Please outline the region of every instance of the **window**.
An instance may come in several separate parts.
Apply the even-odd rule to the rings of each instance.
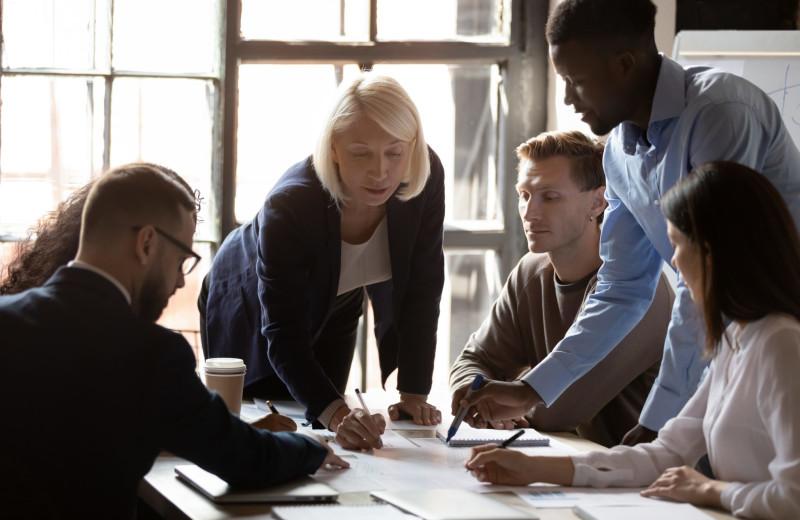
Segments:
[[[68,6],[57,0],[5,0],[2,5],[4,47],[0,83],[0,254],[7,255],[32,224],[58,202],[106,168],[139,159],[159,163],[178,171],[204,198],[195,248],[205,259],[171,300],[161,324],[185,331],[191,343],[198,344],[196,298],[216,246],[229,231],[255,216],[271,186],[287,167],[309,155],[337,84],[368,68],[397,77],[419,107],[427,139],[443,161],[447,175],[445,239],[447,279],[442,304],[435,383],[445,389],[450,364],[486,315],[505,277],[526,249],[516,211],[514,147],[545,128],[547,51],[543,32],[525,29],[544,26],[548,3],[519,0],[299,0],[288,2],[248,0],[72,0]],[[369,387],[377,387],[377,355],[367,352]]]
[[[4,0],[3,5],[2,108],[0,162],[0,235],[3,255],[10,255],[15,241],[27,235],[28,229],[56,204],[108,167],[141,160],[162,164],[179,172],[207,201],[211,199],[212,171],[218,170],[221,156],[218,142],[221,99],[223,24],[221,0],[74,0],[68,3],[55,0]],[[187,280],[188,289],[177,294],[160,323],[185,332],[192,343],[196,343],[197,318],[191,295],[202,275],[193,273]],[[219,231],[214,230],[213,206],[204,203],[198,227],[196,248],[207,260]],[[183,23],[191,10],[193,23]]]

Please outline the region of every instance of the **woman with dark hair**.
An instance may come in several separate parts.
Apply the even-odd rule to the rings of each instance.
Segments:
[[[796,377],[800,361],[800,240],[783,198],[765,176],[737,163],[719,161],[701,165],[669,191],[661,202],[674,252],[672,262],[682,275],[694,301],[702,308],[706,332],[705,354],[712,357],[711,369],[697,391],[678,416],[667,423],[652,443],[618,447],[606,452],[594,452],[567,457],[538,457],[488,446],[476,448],[466,465],[480,481],[517,485],[540,481],[573,486],[649,487],[641,493],[647,497],[662,497],[703,506],[722,507],[737,516],[752,518],[800,518],[800,443],[796,442],[800,426],[800,378]],[[707,478],[692,468],[706,452],[715,478]]]
[[[82,211],[88,194],[94,183],[93,179],[57,205],[56,209],[43,217],[30,231],[27,237],[16,245],[13,257],[9,263],[0,269],[0,294],[15,294],[31,288],[43,285],[57,269],[74,259],[78,250]],[[177,181],[195,198],[198,213],[201,207],[201,198],[198,190],[193,190],[189,184],[173,170],[161,165],[150,163],[141,163],[156,169]]]

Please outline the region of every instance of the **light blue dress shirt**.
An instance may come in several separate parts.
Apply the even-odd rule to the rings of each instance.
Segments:
[[[606,196],[609,203],[604,219],[600,253],[604,262],[599,271],[597,289],[565,337],[548,357],[522,378],[550,405],[570,385],[587,372],[620,342],[638,322],[650,305],[664,260],[668,263],[673,255],[660,205],[662,196],[694,167],[712,160],[729,160],[743,164],[763,173],[779,190],[788,204],[796,225],[800,230],[800,153],[788,133],[776,104],[759,88],[737,76],[706,67],[683,68],[663,55],[645,142],[638,126],[626,121],[615,128],[607,140],[603,162],[607,178]],[[702,318],[680,276],[660,372],[640,417],[640,424],[655,431],[678,413],[695,391],[708,361],[701,356],[705,340]]]

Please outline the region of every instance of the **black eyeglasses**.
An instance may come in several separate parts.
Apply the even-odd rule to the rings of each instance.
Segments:
[[[201,260],[201,256],[196,253],[190,248],[177,239],[156,226],[152,227],[161,235],[182,251],[188,255],[182,262],[180,269],[182,273],[186,276],[190,274]],[[143,226],[134,226],[132,229],[137,232],[142,229]]]

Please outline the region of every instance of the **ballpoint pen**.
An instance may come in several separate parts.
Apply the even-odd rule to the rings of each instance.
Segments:
[[[363,409],[367,414],[372,422],[377,426],[365,402],[359,389],[356,387],[355,392],[357,397]],[[378,447],[381,448],[383,447],[382,439],[379,436],[378,441]]]
[[[506,448],[517,439],[525,433],[525,430],[521,429],[516,431],[513,435],[502,442],[499,446],[500,449]],[[467,473],[471,468],[466,468]]]
[[[446,441],[447,444],[456,433],[468,410],[468,407],[460,407],[455,416],[448,430]],[[483,375],[478,373],[466,393],[464,398],[468,397],[472,391],[479,388],[483,381]]]
[[[517,431],[513,434],[513,435],[502,442],[499,446],[499,448],[506,448],[517,439],[525,433],[525,430],[521,429]]]
[[[266,404],[270,410],[273,414],[279,414],[278,410],[277,409],[271,402],[272,401],[267,400],[266,403]]]

